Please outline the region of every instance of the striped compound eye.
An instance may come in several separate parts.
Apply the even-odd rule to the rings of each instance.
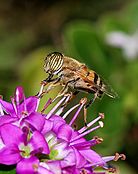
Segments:
[[[54,74],[58,74],[58,72],[62,69],[63,61],[63,54],[62,54],[58,52],[55,52],[48,54],[46,58],[45,59],[44,69],[47,73]]]

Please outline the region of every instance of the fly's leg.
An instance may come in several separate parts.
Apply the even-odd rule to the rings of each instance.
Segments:
[[[43,97],[43,96],[55,87],[61,84],[60,83],[61,76],[57,78],[53,78],[52,80],[53,75],[51,74],[50,74],[47,79],[44,80],[40,83],[44,86],[46,86],[48,83],[49,85],[47,89],[42,91],[41,95],[37,96],[41,98]]]
[[[73,94],[76,94],[71,92],[69,93],[68,94],[70,84],[73,84],[74,87],[74,82],[75,82],[80,78],[76,78],[78,79],[75,79],[68,81],[61,91],[60,91],[58,95],[53,101],[54,101],[58,98],[64,96],[65,94],[70,95],[70,98],[72,98]],[[70,101],[69,99],[68,103]]]
[[[46,79],[42,81],[41,81],[40,85],[41,85],[40,91],[36,93],[38,94],[34,95],[38,98],[41,98],[44,94],[43,95],[44,91],[44,89],[43,91],[44,87],[49,83],[45,81],[47,80]]]
[[[55,98],[52,100],[52,103],[56,101],[58,98],[63,96],[67,93],[68,89],[68,87],[69,86],[65,85]]]
[[[43,80],[42,80],[40,84],[44,86],[45,86],[49,83],[45,80],[47,79]]]
[[[84,123],[86,127],[87,125],[87,109],[84,105]]]
[[[98,96],[98,92],[99,94],[98,90],[94,95],[94,98],[93,98],[87,103],[85,107],[88,108],[93,102],[94,104],[94,102]]]
[[[57,80],[57,78],[53,79],[52,80],[53,74],[49,74],[49,75],[46,79],[41,82],[41,84],[46,85],[50,82],[54,82],[53,81]]]
[[[69,98],[63,105],[66,107],[68,103],[70,103],[72,99],[76,97],[76,95],[80,92],[77,90],[73,91],[75,92],[71,92],[69,93],[70,97]],[[75,86],[76,82],[81,78],[77,77],[79,78],[68,81],[68,83],[66,85],[68,88],[71,87],[74,89],[75,89]]]
[[[52,103],[60,97],[65,96],[69,97],[68,98],[67,102],[66,100],[65,103],[61,106],[65,106],[80,92],[76,91],[74,93],[72,92],[68,92],[68,86],[67,86],[63,88],[56,97],[56,99],[55,97],[52,101]]]
[[[65,102],[62,106],[66,107],[71,101],[73,99],[74,99],[79,92],[80,91],[74,91],[76,92],[71,92],[66,94],[70,96],[68,100],[66,101]]]
[[[37,97],[41,98],[47,93],[57,86],[61,84],[58,82],[56,83],[51,83],[48,87],[48,88],[42,91],[42,93]]]
[[[72,99],[74,99],[79,92],[80,91],[77,91],[73,92],[71,97],[69,101],[68,100],[68,104]]]
[[[52,89],[56,86],[60,84],[58,82],[60,81],[61,77],[60,75],[58,78],[53,78],[53,74],[49,74],[49,75],[46,79],[41,81],[41,84],[43,87],[49,84],[50,84],[47,89],[42,91],[40,95],[40,92],[39,92],[35,95],[39,98],[41,98]]]
[[[69,96],[68,100],[66,100],[62,106],[65,107],[66,107],[69,102],[80,92],[76,90],[75,91],[75,92],[70,91],[71,92],[67,92],[69,91],[69,88],[71,85],[74,89],[75,83],[81,78],[76,78],[78,79],[75,79],[68,81],[61,91],[60,91],[58,95],[53,101],[53,102],[58,98],[66,95]]]
[[[88,101],[88,102],[84,107],[84,118],[85,126],[87,126],[87,108],[90,107],[91,104],[94,103],[94,102],[98,96],[98,92],[97,91],[94,95],[94,96],[95,97]]]

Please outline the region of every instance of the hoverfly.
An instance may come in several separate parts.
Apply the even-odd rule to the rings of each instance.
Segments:
[[[45,72],[49,74],[48,78],[43,81],[44,84],[50,83],[47,89],[46,88],[46,92],[50,91],[51,89],[58,85],[60,85],[63,87],[56,98],[63,96],[68,93],[70,92],[71,96],[71,98],[80,92],[80,91],[92,94],[94,94],[94,97],[85,105],[85,109],[89,107],[91,103],[93,103],[96,98],[100,98],[105,94],[112,98],[116,98],[116,93],[107,85],[106,85],[100,77],[95,71],[88,69],[88,67],[84,64],[70,57],[65,56],[61,53],[57,52],[53,52],[49,54],[48,54],[45,59],[44,68]],[[53,77],[56,75],[58,77]]]

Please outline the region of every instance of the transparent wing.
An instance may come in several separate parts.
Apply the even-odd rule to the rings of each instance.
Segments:
[[[117,98],[118,96],[117,92],[110,86],[112,85],[109,85],[107,81],[104,79],[100,77],[103,83],[103,92],[107,95],[112,98]]]

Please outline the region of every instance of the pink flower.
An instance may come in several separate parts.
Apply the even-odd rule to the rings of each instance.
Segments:
[[[102,138],[94,137],[90,140],[86,140],[85,136],[99,128],[103,127],[103,122],[100,120],[104,118],[104,114],[100,114],[97,118],[93,120],[85,126],[78,130],[74,130],[72,126],[77,117],[78,117],[81,110],[84,106],[86,101],[85,99],[81,99],[80,103],[76,105],[71,108],[63,115],[62,114],[64,107],[64,102],[68,100],[68,96],[63,97],[51,110],[47,115],[43,113],[51,102],[49,99],[41,112],[37,111],[40,102],[40,98],[34,97],[25,98],[22,87],[17,87],[14,96],[11,100],[13,102],[9,103],[1,99],[0,100],[0,163],[2,164],[9,165],[16,164],[16,172],[19,174],[46,174],[44,173],[51,174],[98,174],[95,170],[98,166],[105,170],[115,170],[108,167],[107,162],[113,160],[117,160],[120,158],[124,159],[125,157],[122,153],[120,156],[117,152],[116,155],[112,156],[103,157],[90,148],[102,142]],[[75,110],[76,108],[77,110],[75,114],[68,124],[65,119],[69,116],[71,112]],[[39,94],[42,92],[42,86]],[[100,174],[105,174],[104,171]],[[98,124],[95,127],[94,124]]]

